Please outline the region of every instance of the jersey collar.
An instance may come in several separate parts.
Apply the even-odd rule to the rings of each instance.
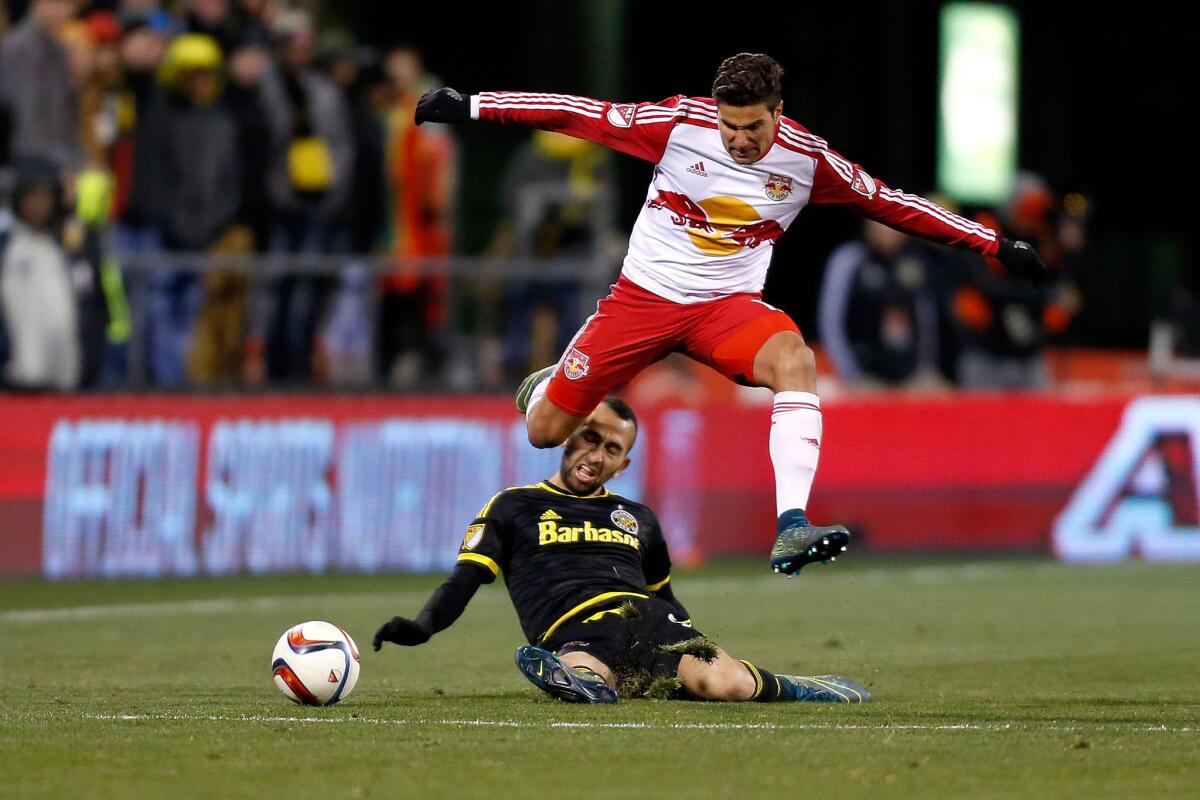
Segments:
[[[542,489],[558,495],[578,499],[598,499],[610,496],[611,492],[607,488],[603,488],[601,493],[593,496],[578,496],[562,490],[545,480],[536,485]]]

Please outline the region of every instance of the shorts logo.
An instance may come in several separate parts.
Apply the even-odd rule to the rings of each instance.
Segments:
[[[679,624],[682,626],[690,628],[693,627],[690,619],[686,620],[680,620],[675,617],[673,613],[668,613],[668,620],[673,623]]]
[[[483,536],[485,524],[472,524],[467,529],[462,544],[462,549],[469,551],[475,548],[480,542]]]
[[[852,190],[869,198],[873,198],[877,191],[878,187],[871,176],[864,172],[856,170],[853,181],[851,185]]]
[[[613,523],[622,530],[632,535],[637,535],[638,531],[638,523],[636,518],[629,512],[620,507],[611,512],[610,517]]]
[[[635,114],[635,106],[628,104],[614,104],[607,112],[606,116],[609,123],[616,127],[627,128],[632,124]]]
[[[792,190],[792,178],[788,176],[783,176],[770,173],[764,186],[767,197],[774,201],[781,201],[787,198],[790,194]]]
[[[565,377],[571,380],[578,380],[588,374],[589,368],[589,356],[574,348],[572,348],[565,357],[563,363],[563,373]]]

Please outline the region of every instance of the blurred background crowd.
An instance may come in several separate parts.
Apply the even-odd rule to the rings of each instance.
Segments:
[[[521,131],[484,180],[465,168],[462,130],[412,124],[419,93],[445,82],[427,69],[420,37],[401,30],[362,43],[336,9],[301,0],[32,0],[0,4],[0,362],[8,390],[304,388],[503,391],[530,370],[552,362],[618,270],[631,217],[648,171],[623,184],[617,162],[605,149],[556,135]],[[809,294],[767,297],[790,311],[820,348],[829,379],[850,390],[904,387],[916,390],[1046,388],[1065,376],[1060,356],[1100,342],[1074,324],[1087,307],[1093,199],[1088,187],[1056,185],[1038,174],[1023,171],[1000,207],[955,209],[1037,246],[1054,277],[1038,287],[1009,277],[997,261],[925,245],[868,221],[852,239],[807,252],[800,271],[777,256],[774,271],[803,272]],[[1131,342],[1177,378],[1200,353],[1200,315],[1186,279],[1164,294],[1143,341]],[[712,70],[679,82],[676,91],[701,95]],[[483,190],[496,210],[486,221],[470,219]],[[565,88],[487,85],[490,75],[476,73],[474,88]],[[694,367],[667,363],[668,376]]]

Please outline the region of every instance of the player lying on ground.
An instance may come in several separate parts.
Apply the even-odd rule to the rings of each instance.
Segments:
[[[778,525],[770,561],[776,572],[793,573],[814,534],[849,540],[842,525],[813,529],[805,514],[818,460],[822,430],[814,357],[792,319],[760,299],[774,243],[807,204],[834,204],[909,234],[997,258],[1014,274],[1035,275],[1046,269],[1029,244],[1000,238],[993,230],[956,215],[920,197],[892,189],[828,147],[828,143],[782,113],[781,67],[767,55],[742,53],[725,60],[717,71],[712,98],[675,96],[657,103],[620,104],[569,95],[520,92],[485,92],[465,97],[449,87],[426,92],[417,103],[415,122],[461,123],[473,119],[545,129],[596,142],[656,164],[647,197],[633,229],[619,280],[577,334],[557,364],[530,375],[517,393],[517,407],[526,413],[529,439],[537,447],[559,446],[604,397],[668,352],[681,351],[740,383],[768,387],[775,393],[769,449],[775,472]]]
[[[622,696],[687,696],[708,700],[869,702],[866,688],[838,676],[800,677],[774,674],[748,662],[735,660],[696,630],[670,587],[670,559],[657,518],[648,507],[608,492],[604,485],[628,465],[638,423],[627,403],[612,397],[605,399],[567,440],[558,473],[540,484],[504,490],[492,498],[467,529],[454,571],[430,598],[416,620],[393,616],[374,636],[375,651],[385,641],[418,646],[457,620],[481,584],[492,582],[501,571],[529,645],[517,649],[517,665],[531,682],[559,699],[577,702],[612,703]],[[823,539],[797,557],[805,563],[831,559],[846,547]]]

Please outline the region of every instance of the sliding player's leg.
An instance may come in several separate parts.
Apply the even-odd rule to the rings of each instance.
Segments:
[[[536,644],[519,647],[516,652],[516,664],[529,681],[552,696],[568,702],[589,703],[616,703],[618,698],[615,668],[626,654],[628,637],[628,618],[618,598],[614,598],[610,605],[583,619],[570,620],[555,630],[552,637],[543,639]]]
[[[831,675],[810,677],[776,674],[746,661],[736,660],[721,649],[714,660],[706,661],[691,655],[682,656],[677,677],[689,694],[700,699],[714,701],[799,702],[827,702],[860,703],[871,701],[871,696],[865,688],[853,680]]]
[[[620,655],[611,650],[593,650],[593,654],[604,655],[607,662],[617,665],[618,671],[638,676],[650,687],[649,692],[653,697],[655,684],[670,679],[689,696],[704,700],[734,702],[745,701],[870,702],[870,694],[856,682],[837,676],[804,677],[775,674],[747,662],[735,659],[694,628],[689,620],[679,621],[673,613],[673,606],[660,597],[631,601],[622,617],[629,622],[628,648]]]

